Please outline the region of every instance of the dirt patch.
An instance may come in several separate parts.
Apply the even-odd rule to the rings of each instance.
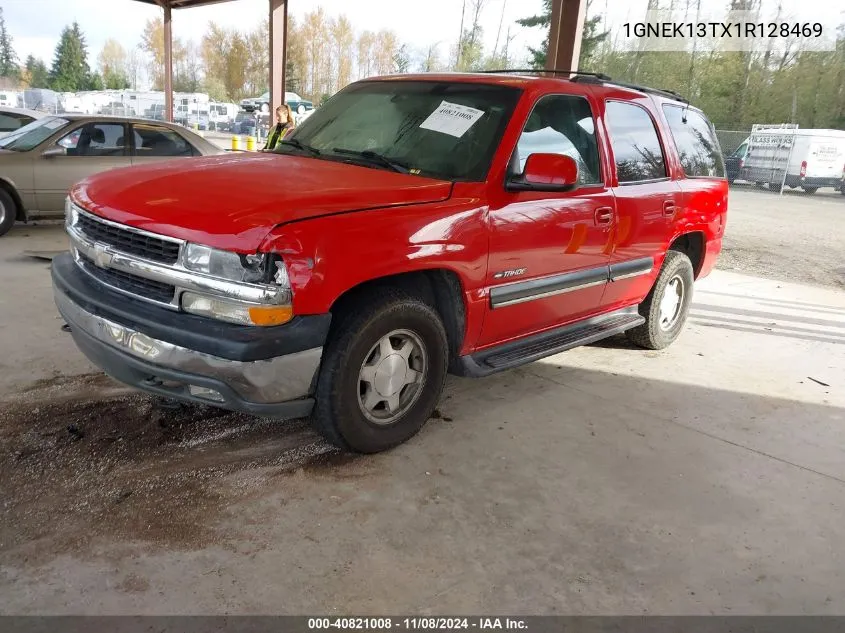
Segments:
[[[845,225],[840,221],[843,209],[842,196],[829,190],[824,190],[812,196],[789,193],[783,196],[739,185],[731,188],[727,225],[722,252],[717,264],[718,268],[772,279],[834,287],[840,289],[845,288],[845,277],[840,270],[845,257]]]
[[[323,461],[310,466],[309,460],[334,452],[302,421],[279,422],[200,405],[161,406],[158,399],[127,389],[98,373],[69,379],[55,378],[40,381],[0,406],[0,557],[33,562],[45,555],[83,552],[96,537],[111,537],[171,546],[197,547],[224,538],[215,528],[232,497],[242,498],[244,491],[230,490],[225,477],[239,470],[272,466],[282,472],[307,467],[318,471],[327,468]]]

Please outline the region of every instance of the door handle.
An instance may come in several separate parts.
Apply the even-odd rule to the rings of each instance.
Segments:
[[[609,207],[601,207],[596,209],[594,215],[596,225],[606,226],[612,224],[613,220],[614,214],[613,208]]]
[[[674,202],[671,200],[666,200],[663,204],[663,214],[666,216],[673,216],[676,208]]]

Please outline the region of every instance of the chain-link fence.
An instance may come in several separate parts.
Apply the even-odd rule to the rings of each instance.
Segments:
[[[779,192],[790,187],[811,194],[823,187],[845,192],[845,131],[833,130],[801,130],[794,124],[756,124],[749,130],[718,130],[717,134],[725,159],[726,174],[730,182],[747,182]]]
[[[750,134],[750,129],[744,130],[716,130],[717,138],[724,156],[728,156],[734,153],[735,151]]]

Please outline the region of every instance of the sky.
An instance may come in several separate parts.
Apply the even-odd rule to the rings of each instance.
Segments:
[[[30,52],[50,65],[62,27],[77,19],[86,36],[89,49],[89,62],[93,67],[106,39],[115,38],[128,49],[137,45],[146,19],[162,16],[160,8],[131,0],[0,0],[4,15],[18,55],[23,61]],[[462,0],[288,0],[290,14],[299,17],[321,5],[330,16],[346,14],[357,31],[391,29],[421,58],[428,46],[439,42],[440,58],[445,58],[459,35]],[[173,11],[174,37],[200,42],[209,21],[249,30],[267,16],[269,0],[238,0],[204,7]],[[527,47],[539,45],[545,36],[543,29],[519,27],[514,20],[541,12],[542,0],[487,0],[482,21],[487,52],[492,49],[504,5],[502,39],[510,24],[514,37],[510,50],[521,61],[527,58]],[[788,17],[818,21],[831,30],[845,19],[845,0],[763,0],[764,7],[774,7],[781,1]],[[615,34],[622,23],[643,17],[647,0],[592,0],[592,10],[606,15]],[[712,8],[726,6],[729,0],[705,0],[701,3]]]
[[[62,28],[76,19],[86,36],[89,50],[89,63],[96,58],[106,39],[113,37],[128,49],[137,44],[146,20],[163,15],[156,6],[130,0],[0,0],[7,26],[19,57],[23,60],[30,54],[41,57],[49,67]],[[405,0],[289,0],[289,14],[299,17],[321,5],[330,16],[346,14],[356,31],[390,29],[397,33],[400,40],[421,51],[438,42],[441,57],[445,58],[460,33],[461,0],[427,0],[420,2]],[[268,0],[238,0],[221,4],[173,11],[174,37],[200,42],[209,21],[246,30],[251,29],[268,15]],[[488,51],[493,47],[504,2],[505,16],[502,31],[503,42],[509,23],[516,37],[511,43],[511,50],[527,57],[527,46],[537,46],[545,36],[541,29],[529,29],[513,24],[516,19],[540,13],[542,0],[487,0],[482,22]]]

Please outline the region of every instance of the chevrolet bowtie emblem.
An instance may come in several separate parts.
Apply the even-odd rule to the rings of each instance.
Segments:
[[[98,243],[94,245],[94,252],[93,261],[96,266],[102,268],[106,268],[110,266],[112,260],[112,256],[106,249],[105,245]]]

